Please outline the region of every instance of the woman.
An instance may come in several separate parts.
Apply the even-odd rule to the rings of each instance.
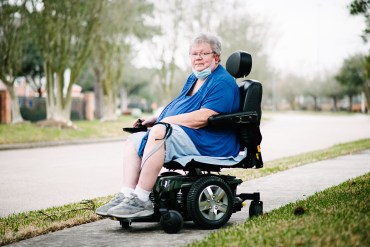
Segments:
[[[180,95],[167,105],[159,117],[153,117],[141,119],[143,126],[152,127],[147,133],[141,132],[131,135],[125,144],[124,155],[124,182],[120,193],[107,204],[97,209],[96,213],[103,216],[112,216],[122,218],[127,218],[148,216],[154,213],[152,204],[149,199],[149,195],[154,185],[158,175],[164,163],[177,158],[190,155],[227,157],[239,155],[239,144],[234,130],[219,130],[207,125],[209,117],[222,113],[229,113],[236,112],[239,108],[239,92],[236,82],[220,64],[221,43],[215,36],[207,34],[199,34],[191,43],[189,53],[193,73],[188,78]],[[134,127],[138,126],[138,121],[134,123]],[[166,131],[170,125],[171,132]],[[155,124],[160,122],[166,124]]]

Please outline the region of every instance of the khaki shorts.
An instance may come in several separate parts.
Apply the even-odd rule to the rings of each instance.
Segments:
[[[171,134],[165,141],[165,163],[178,158],[190,155],[196,156],[200,154],[196,148],[194,144],[190,138],[186,133],[181,127],[177,125],[171,124],[172,130]],[[143,138],[146,134],[146,132],[140,132],[132,134],[127,138],[134,144],[137,151],[138,151],[141,144]],[[164,129],[166,127],[163,125]]]

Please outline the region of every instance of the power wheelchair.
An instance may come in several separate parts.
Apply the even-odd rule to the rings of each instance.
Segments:
[[[239,113],[220,115],[209,118],[209,124],[221,128],[233,128],[237,129],[240,142],[242,158],[240,162],[230,166],[207,163],[202,163],[193,159],[184,166],[173,160],[163,165],[170,171],[160,174],[151,193],[150,198],[154,205],[154,214],[148,217],[134,218],[111,218],[119,221],[123,228],[129,228],[132,222],[159,222],[166,233],[177,233],[182,227],[184,221],[192,221],[199,227],[205,229],[214,229],[219,228],[226,224],[233,213],[241,210],[245,200],[252,200],[249,209],[249,216],[253,217],[263,213],[263,204],[258,193],[245,193],[237,194],[237,187],[243,181],[233,176],[218,174],[224,168],[263,168],[263,163],[260,148],[262,137],[259,128],[261,117],[262,86],[260,82],[252,80],[243,80],[239,86],[241,98]],[[252,56],[245,52],[239,51],[231,54],[226,63],[226,70],[235,78],[245,77],[250,73],[252,66]],[[175,172],[175,170],[183,170],[185,175]]]

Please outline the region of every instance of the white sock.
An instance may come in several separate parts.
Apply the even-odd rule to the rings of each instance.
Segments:
[[[133,189],[129,187],[123,186],[125,187],[122,187],[120,192],[124,194],[125,197],[129,197],[130,196],[133,191],[134,193],[134,189]]]
[[[149,191],[147,191],[143,189],[138,186],[137,185],[134,191],[135,195],[136,194],[140,200],[145,202],[149,200],[149,196],[151,192]]]

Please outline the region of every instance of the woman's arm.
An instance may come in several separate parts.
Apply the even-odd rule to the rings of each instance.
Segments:
[[[210,109],[206,108],[204,108],[188,113],[181,114],[164,118],[161,122],[163,122],[180,125],[183,126],[190,128],[197,129],[204,127],[208,124],[208,118],[212,116],[217,115],[218,113]]]

